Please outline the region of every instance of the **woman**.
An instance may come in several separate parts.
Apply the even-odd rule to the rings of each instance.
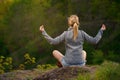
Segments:
[[[60,67],[64,66],[63,67],[75,65],[78,66],[84,66],[86,62],[86,53],[83,49],[83,44],[85,40],[91,43],[96,44],[99,42],[102,36],[104,30],[106,30],[106,28],[104,24],[103,24],[101,28],[98,32],[96,36],[94,37],[89,36],[87,33],[82,30],[80,30],[78,29],[79,25],[80,25],[78,16],[76,15],[71,15],[68,19],[68,25],[69,27],[67,31],[65,31],[59,36],[55,38],[50,37],[46,32],[44,29],[44,28],[43,24],[41,27],[40,25],[40,31],[41,31],[43,35],[47,40],[50,44],[57,44],[63,41],[65,41],[65,45],[66,51],[65,56],[57,50],[55,50],[53,51],[53,55],[59,62],[62,66],[59,65],[59,67]]]

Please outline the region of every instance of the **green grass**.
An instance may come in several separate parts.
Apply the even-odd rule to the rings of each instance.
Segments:
[[[120,70],[120,64],[112,62],[109,62],[105,61],[98,69],[95,75],[95,79],[98,80],[119,80],[120,78],[120,72],[119,74]]]
[[[80,74],[77,78],[77,80],[120,80],[120,64],[114,62],[108,61],[104,61],[102,65],[101,63],[100,67],[99,65],[95,72],[91,74],[91,73],[86,74],[82,75]]]
[[[84,72],[79,73],[79,74],[76,79],[73,75],[73,79],[74,78],[73,80],[118,80],[120,79],[120,64],[118,63],[117,63],[110,61],[105,61],[100,65],[90,65],[93,66],[92,70],[89,72],[88,72],[82,73]],[[45,65],[40,65],[36,66],[36,68],[32,70],[13,70],[15,71],[8,73],[10,74],[6,74],[6,77],[13,79],[13,80],[18,78],[23,79],[31,80],[32,79],[37,78],[35,77],[39,76],[44,73],[48,72],[57,68],[57,66],[49,64],[43,64]],[[64,74],[63,77],[65,77]],[[68,75],[70,74],[65,74]]]

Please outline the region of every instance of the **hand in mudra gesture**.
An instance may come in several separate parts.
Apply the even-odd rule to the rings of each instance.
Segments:
[[[44,26],[42,25],[41,24],[40,28],[39,28],[42,33],[44,30]]]
[[[106,31],[106,27],[103,23],[101,29],[102,30],[104,31],[105,29]]]

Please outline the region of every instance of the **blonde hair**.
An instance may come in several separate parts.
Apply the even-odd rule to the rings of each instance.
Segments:
[[[79,19],[77,15],[71,15],[68,19],[68,25],[72,27],[73,27],[73,40],[77,40],[76,39],[78,36],[78,31],[79,23]]]

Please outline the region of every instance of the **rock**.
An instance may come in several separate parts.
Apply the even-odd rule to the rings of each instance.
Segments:
[[[28,70],[18,70],[11,72],[10,72],[3,74],[0,75],[0,80],[69,80],[73,79],[72,80],[76,79],[78,75],[83,75],[89,73],[94,73],[95,69],[96,71],[96,66],[86,66],[82,67],[74,66],[70,66],[72,67],[69,67],[55,68],[48,71],[43,71],[38,69]]]
[[[41,74],[42,74],[42,72],[38,70],[16,70],[12,72],[8,72],[0,75],[0,80],[32,80],[37,77]]]
[[[73,79],[76,78],[79,74],[83,75],[81,74],[92,73],[95,71],[95,67],[86,66],[84,67],[73,66],[69,67],[57,68],[48,72],[44,73],[38,77],[33,80],[64,80]]]

